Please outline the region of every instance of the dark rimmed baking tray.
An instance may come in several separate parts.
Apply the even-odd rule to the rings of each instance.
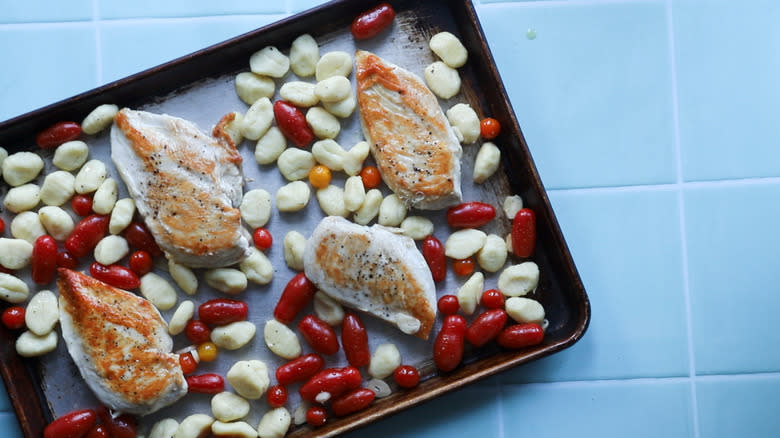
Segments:
[[[503,127],[502,133],[495,141],[502,148],[502,163],[511,191],[522,196],[525,205],[535,210],[537,217],[537,247],[532,259],[538,264],[543,275],[536,294],[543,303],[550,324],[541,345],[517,351],[505,351],[492,347],[469,351],[463,365],[452,373],[438,374],[432,366],[423,370],[424,381],[413,390],[395,392],[390,396],[377,401],[368,409],[314,430],[303,427],[293,430],[289,436],[334,436],[403,410],[483,378],[567,348],[583,336],[590,320],[590,307],[588,299],[505,91],[473,6],[470,0],[430,0],[425,2],[398,0],[390,2],[399,13],[411,13],[421,36],[429,36],[433,31],[448,30],[459,36],[469,52],[469,63],[460,70],[463,81],[463,94],[480,115],[489,115],[498,119]],[[249,56],[263,46],[274,45],[285,51],[293,39],[303,33],[323,35],[348,28],[352,18],[372,5],[363,0],[337,0],[137,74],[4,122],[0,123],[0,141],[10,152],[34,144],[34,134],[60,120],[80,120],[97,105],[109,103],[132,107],[150,103],[192,86],[207,78],[245,70]],[[0,369],[23,432],[28,437],[38,437],[53,416],[40,385],[40,371],[37,360],[19,358],[14,349],[15,334],[0,326]]]

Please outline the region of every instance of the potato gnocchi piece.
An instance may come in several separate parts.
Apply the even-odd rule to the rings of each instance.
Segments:
[[[3,203],[6,209],[14,213],[18,213],[30,210],[37,206],[40,201],[41,188],[37,185],[32,183],[29,183],[14,187],[8,190],[4,199]]]
[[[487,236],[483,231],[475,229],[462,229],[452,233],[445,241],[445,255],[450,258],[458,260],[468,258],[475,254],[484,246]]]
[[[28,211],[17,214],[12,220],[10,228],[11,234],[14,238],[26,240],[31,244],[33,244],[37,238],[47,233],[46,232],[40,220],[39,216],[36,212]]]
[[[166,418],[158,421],[154,424],[149,433],[148,438],[172,438],[179,426],[179,422],[172,418]]]
[[[351,90],[347,97],[341,100],[333,102],[323,102],[323,108],[333,115],[340,118],[347,118],[352,115],[357,105],[357,97]]]
[[[55,166],[64,171],[73,171],[80,168],[84,164],[85,164],[89,156],[89,150],[88,146],[84,141],[74,140],[62,144],[56,148],[52,161]]]
[[[265,363],[259,360],[240,360],[233,364],[226,375],[228,382],[239,395],[247,399],[254,400],[261,398],[268,388],[270,384],[268,369]]]
[[[90,135],[94,135],[108,128],[113,122],[114,117],[119,110],[118,106],[113,104],[102,104],[93,109],[83,120],[81,124],[81,128],[84,133]]]
[[[270,99],[266,97],[262,97],[250,106],[243,118],[241,128],[241,132],[244,137],[250,140],[259,140],[269,129],[274,119],[273,108]]]
[[[17,152],[6,157],[2,162],[2,174],[3,178],[10,186],[15,187],[29,182],[35,179],[40,173],[44,166],[43,159],[35,153],[25,151],[21,152]]]
[[[259,438],[283,438],[286,434],[291,424],[292,419],[290,413],[285,407],[279,407],[266,412],[262,417],[258,426],[257,430]]]
[[[403,231],[403,234],[415,240],[421,240],[433,233],[434,225],[430,219],[422,216],[408,216],[401,222],[400,227]]]
[[[461,80],[457,71],[440,61],[436,61],[425,68],[424,73],[425,82],[434,94],[443,99],[448,99],[453,97],[460,91],[461,85]]]
[[[332,51],[323,55],[316,64],[315,71],[315,76],[317,83],[331,77],[338,76],[342,76],[346,77],[351,74],[353,66],[352,56],[348,53],[343,51]]]
[[[273,278],[273,267],[267,256],[262,252],[253,247],[250,247],[249,254],[239,265],[239,269],[246,275],[248,281],[263,285],[270,283]]]
[[[264,329],[264,340],[269,349],[275,354],[281,357],[289,360],[294,359],[300,356],[302,351],[300,342],[295,332],[285,325],[274,319],[271,319],[266,322]]]
[[[429,40],[429,48],[446,64],[452,68],[458,68],[466,64],[468,55],[467,50],[456,36],[449,32],[444,31],[436,34]]]
[[[0,265],[11,270],[17,270],[25,268],[30,264],[33,248],[33,244],[26,240],[15,238],[0,238]]]
[[[377,189],[371,189],[366,194],[363,204],[354,212],[353,221],[361,225],[366,225],[374,219],[378,215],[380,207],[383,202],[382,192]]]
[[[110,214],[114,207],[114,206],[118,199],[119,189],[117,181],[112,178],[106,178],[93,195],[93,201],[92,210],[96,213],[105,215]]]
[[[289,181],[297,181],[306,178],[311,169],[317,164],[311,152],[296,147],[287,149],[277,158],[277,166],[281,174]]]
[[[384,343],[379,345],[378,345],[371,356],[368,368],[368,374],[377,379],[383,379],[390,376],[397,367],[401,365],[401,355],[396,345],[391,343]]]
[[[2,147],[0,147],[0,176],[2,176],[2,164],[3,162],[8,156],[9,155],[6,149]]]
[[[250,64],[250,70],[257,75],[268,76],[275,78],[282,78],[289,70],[290,66],[290,62],[289,58],[273,46],[267,46],[251,55],[249,60]]]
[[[316,195],[320,207],[325,214],[329,216],[335,216],[346,217],[350,214],[345,205],[344,190],[336,185],[330,185],[325,188],[317,190]]]
[[[162,311],[166,311],[171,309],[176,305],[178,298],[175,290],[169,282],[162,277],[154,273],[150,272],[142,276],[140,280],[140,288],[141,295],[151,302],[157,308]]]
[[[242,271],[232,268],[218,268],[207,270],[204,275],[204,279],[208,285],[217,290],[224,293],[234,295],[243,292],[247,287],[247,277]]]
[[[169,273],[174,281],[183,291],[189,295],[193,295],[197,292],[198,284],[198,279],[191,269],[183,265],[181,265],[169,260],[168,265]]]
[[[315,84],[301,81],[290,81],[282,85],[279,91],[280,97],[284,100],[289,102],[298,107],[310,107],[316,105],[321,100],[315,91]]]
[[[208,415],[204,414],[193,414],[186,417],[182,420],[172,438],[199,438],[205,436],[210,429],[214,421],[214,419]]]
[[[85,194],[95,192],[105,180],[107,177],[107,169],[105,164],[99,160],[94,159],[88,161],[84,164],[76,175],[74,185],[76,193]]]
[[[294,212],[305,208],[308,203],[310,196],[310,189],[308,185],[301,181],[294,181],[280,188],[279,189],[276,194],[276,205],[278,209],[283,212]]]
[[[366,194],[365,188],[361,177],[356,175],[357,176],[351,176],[346,179],[344,189],[344,207],[350,212],[354,212],[358,210],[365,200]]]
[[[288,266],[292,269],[298,271],[303,271],[303,254],[306,243],[306,239],[299,231],[291,230],[285,236],[283,242],[284,254],[284,258]]]
[[[343,165],[343,169],[347,175],[354,176],[359,174],[363,167],[363,163],[368,156],[370,149],[368,142],[364,141],[360,141],[347,151]]]
[[[352,91],[352,86],[350,80],[344,76],[337,75],[329,77],[320,81],[315,85],[314,92],[318,99],[322,102],[337,102],[346,99]]]
[[[94,252],[95,261],[106,266],[116,263],[129,253],[129,246],[127,242],[123,237],[116,235],[110,235],[101,239],[95,247]]]
[[[55,206],[44,206],[38,210],[39,219],[47,234],[51,235],[56,241],[64,241],[70,234],[73,230],[75,226],[73,219],[66,211],[59,207]]]
[[[523,207],[523,202],[522,198],[518,195],[512,195],[505,197],[502,206],[503,210],[506,216],[510,221],[513,220],[519,210],[520,211]]]
[[[306,413],[309,408],[312,404],[304,400],[302,400],[295,409],[293,413],[293,423],[296,425],[301,425],[307,422],[306,417]]]
[[[517,265],[513,265],[503,270],[499,276],[498,281],[498,288],[500,292],[506,296],[523,296],[536,289],[539,279],[539,269],[535,262],[528,261]]]
[[[251,72],[242,72],[237,75],[235,79],[235,87],[237,94],[242,101],[250,106],[262,98],[272,98],[275,91],[275,83],[273,79],[255,74]]]
[[[252,341],[256,333],[256,326],[250,321],[239,321],[216,327],[211,332],[211,341],[220,348],[228,350],[236,350],[243,347]]]
[[[23,357],[35,357],[44,355],[56,349],[58,341],[58,337],[57,332],[53,330],[42,336],[37,335],[29,331],[25,331],[17,338],[15,346],[18,354]]]
[[[378,223],[382,225],[394,227],[399,226],[406,216],[407,212],[407,207],[396,194],[391,194],[384,198],[380,205],[378,213]]]
[[[112,234],[119,234],[129,225],[135,212],[135,201],[131,198],[124,198],[117,201],[112,209],[109,224],[109,232]]]
[[[389,385],[383,380],[375,378],[367,381],[365,387],[371,390],[375,393],[376,398],[382,398],[387,397],[393,393]]]
[[[255,159],[258,164],[265,165],[274,163],[286,148],[287,146],[286,140],[280,129],[276,126],[272,126],[268,130],[258,141],[255,148]]]
[[[53,330],[59,321],[58,300],[57,296],[52,292],[48,290],[41,290],[32,296],[26,307],[25,318],[25,324],[28,330],[38,336],[44,336]]]
[[[13,275],[0,272],[0,299],[10,303],[16,304],[25,302],[29,296],[29,289],[26,283]],[[31,247],[30,252],[31,254],[32,248]]]
[[[342,170],[347,153],[335,140],[329,139],[316,141],[312,146],[311,153],[316,161],[334,171],[338,171]]]
[[[40,199],[44,204],[54,206],[60,206],[67,202],[75,193],[75,176],[69,172],[65,171],[55,171],[45,176],[40,192]]]
[[[317,64],[319,60],[319,47],[315,39],[310,34],[303,34],[296,38],[291,45],[289,58],[290,60],[290,68],[294,74],[300,77],[306,77],[314,75],[316,70]]]
[[[242,218],[250,227],[255,228],[265,226],[270,218],[271,212],[271,197],[270,193],[263,189],[252,189],[244,194],[239,208]]]
[[[315,106],[309,109],[306,113],[305,117],[308,124],[317,137],[323,139],[332,139],[337,137],[341,128],[340,124],[337,118],[325,110],[324,108]]]
[[[542,324],[545,318],[545,311],[542,305],[537,301],[529,298],[517,296],[508,297],[505,303],[505,309],[508,315],[514,320],[519,323],[533,323]]]
[[[195,313],[195,307],[193,301],[189,300],[181,302],[171,317],[168,326],[168,333],[174,336],[179,334],[184,331],[189,320],[192,319]]]
[[[345,314],[344,310],[341,304],[323,292],[317,291],[314,296],[313,303],[313,308],[316,316],[331,326],[337,326],[341,324],[344,318]]]
[[[490,142],[485,142],[480,148],[475,158],[473,173],[473,181],[476,183],[482,183],[495,173],[499,166],[501,155],[500,149],[494,144]]]
[[[453,128],[457,128],[461,135],[461,143],[466,144],[474,143],[480,137],[480,121],[477,114],[468,104],[458,103],[445,112],[448,119]]]
[[[473,314],[484,290],[484,275],[480,272],[476,272],[458,289],[456,294],[461,311],[467,315]]]
[[[211,431],[214,436],[218,438],[220,437],[239,438],[256,438],[258,435],[256,430],[251,425],[244,421],[235,421],[225,422],[217,420],[211,426]]]
[[[483,246],[477,253],[477,262],[482,269],[488,272],[497,272],[505,265],[508,255],[505,240],[500,236],[493,234],[489,234],[486,238]]]

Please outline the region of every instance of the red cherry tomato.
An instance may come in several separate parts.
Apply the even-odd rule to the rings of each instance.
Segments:
[[[466,339],[473,345],[477,347],[481,347],[497,337],[506,325],[507,315],[503,309],[492,309],[484,312],[475,319],[466,331]]]
[[[57,266],[58,253],[57,244],[53,237],[46,235],[42,235],[35,240],[32,253],[31,262],[31,275],[32,279],[36,284],[43,285],[50,283],[53,279],[56,272]]]
[[[490,289],[483,292],[481,296],[481,304],[485,307],[489,309],[495,309],[504,307],[505,303],[505,299],[502,293],[495,289]]]
[[[367,331],[358,316],[352,313],[347,313],[344,317],[341,328],[342,343],[346,358],[350,365],[358,368],[369,364],[370,360],[370,354]]]
[[[110,438],[109,434],[108,429],[105,425],[100,424],[96,424],[90,429],[85,438]]]
[[[380,185],[381,181],[381,174],[376,166],[369,165],[362,168],[360,172],[360,176],[363,183],[365,189],[371,189],[376,188]]]
[[[523,208],[516,213],[513,221],[511,233],[512,247],[513,252],[516,256],[525,258],[531,256],[534,250],[536,239],[536,220],[534,211],[527,208]]]
[[[194,357],[190,352],[186,352],[179,355],[179,363],[183,374],[187,375],[192,373],[196,370],[197,366],[197,362]]]
[[[76,224],[73,230],[64,243],[65,248],[75,257],[80,258],[89,255],[93,250],[97,244],[108,232],[109,216],[93,214],[84,218]]]
[[[486,203],[473,201],[474,202],[466,202],[449,208],[446,214],[446,218],[449,225],[456,228],[477,228],[486,224],[495,218],[496,212],[495,208],[491,205]]]
[[[497,343],[504,348],[513,349],[517,349],[539,344],[543,341],[544,336],[544,332],[541,326],[535,323],[522,323],[508,326],[500,333],[496,339]]]
[[[59,252],[57,256],[57,266],[62,268],[75,269],[78,265],[78,261],[71,253],[66,250]]]
[[[394,371],[393,376],[395,381],[400,387],[409,389],[416,387],[419,383],[420,378],[419,371],[414,367],[410,365],[401,365]]]
[[[97,420],[97,415],[95,411],[91,409],[73,411],[61,416],[48,425],[44,428],[43,438],[82,438],[93,427]]]
[[[350,29],[352,34],[355,39],[366,39],[374,37],[380,33],[391,24],[395,16],[395,11],[388,3],[383,3],[362,13],[353,20]]]
[[[461,276],[469,276],[474,273],[475,267],[474,261],[470,257],[465,259],[455,260],[453,262],[453,271],[456,275]]]
[[[358,388],[362,382],[362,378],[360,372],[357,368],[350,366],[342,368],[331,368],[325,369],[317,373],[304,383],[299,390],[302,399],[314,403],[319,403],[316,397],[322,393],[327,393],[330,400],[335,399],[351,390]]]
[[[299,109],[289,102],[279,100],[274,103],[273,108],[274,116],[278,127],[286,138],[293,142],[297,147],[302,148],[307,146],[314,138],[314,133],[307,123],[304,115]]]
[[[274,385],[268,389],[267,394],[267,402],[271,407],[276,408],[283,406],[287,402],[288,396],[287,390],[284,386],[280,385]]]
[[[137,438],[137,426],[135,417],[128,414],[122,414],[113,418],[108,422],[107,427],[109,434],[112,438]]]
[[[25,315],[26,311],[24,307],[18,306],[12,306],[5,309],[0,317],[4,326],[12,330],[16,330],[25,327]]]
[[[74,212],[78,215],[83,217],[89,215],[92,211],[92,206],[93,202],[92,198],[86,195],[82,194],[77,194],[72,198],[71,203],[71,207]]]
[[[333,400],[331,405],[331,409],[336,416],[344,416],[364,409],[370,405],[375,398],[375,392],[366,388],[357,388]]]
[[[216,394],[224,391],[224,387],[225,385],[223,377],[214,373],[200,374],[202,375],[187,376],[186,379],[188,386],[188,392],[195,393]]]
[[[40,132],[36,137],[36,142],[38,146],[45,149],[54,148],[68,141],[77,139],[81,133],[81,128],[78,123],[69,121],[57,123]]]
[[[456,314],[459,309],[459,304],[457,296],[449,294],[441,296],[437,303],[437,307],[439,311],[445,316],[452,315]]]
[[[443,325],[434,342],[434,347],[433,356],[435,365],[442,371],[447,372],[454,370],[462,360],[465,344],[465,334],[467,326],[465,319],[459,315],[450,315],[445,318]]]
[[[434,281],[437,282],[443,281],[446,277],[446,267],[447,265],[444,247],[438,239],[432,235],[430,235],[423,240],[421,252],[431,272]]]
[[[5,223],[3,219],[1,217],[0,219],[0,234],[2,234],[4,232],[5,228]]]
[[[325,322],[313,315],[307,315],[298,323],[298,329],[302,336],[311,347],[316,351],[325,355],[332,355],[339,351],[340,348],[337,336],[334,330]]]
[[[287,385],[309,379],[318,372],[324,368],[324,360],[319,354],[311,353],[299,357],[288,362],[277,368],[275,374],[277,381],[280,385]]]
[[[493,118],[483,118],[480,123],[480,130],[481,136],[485,139],[489,140],[493,139],[499,135],[501,130],[501,126],[499,121]]]
[[[138,288],[140,285],[140,280],[138,276],[129,269],[120,265],[112,265],[106,266],[94,261],[90,266],[90,273],[92,277],[119,289],[130,290]]]
[[[157,244],[152,235],[146,227],[146,226],[138,222],[132,222],[123,230],[122,234],[130,245],[136,249],[143,250],[147,252],[154,257],[162,256],[162,251]]]
[[[261,250],[265,250],[269,249],[272,245],[273,239],[271,234],[266,228],[260,227],[253,232],[253,242],[256,247]]]
[[[312,426],[316,427],[320,427],[326,424],[328,417],[328,413],[323,407],[319,406],[310,406],[306,412],[306,421]]]
[[[212,326],[220,326],[247,319],[249,308],[246,302],[232,299],[219,298],[207,301],[199,306],[198,311],[198,316],[200,320],[207,325]]]
[[[273,314],[275,319],[284,324],[288,324],[294,320],[297,315],[313,298],[318,288],[301,272],[294,276],[287,284],[274,310]]]
[[[151,255],[147,252],[143,250],[138,250],[131,253],[128,260],[128,265],[129,269],[139,276],[142,276],[152,271],[153,267],[153,260]]]
[[[201,344],[210,340],[211,330],[206,324],[201,321],[197,320],[190,320],[185,327],[185,335],[190,342],[197,345]]]

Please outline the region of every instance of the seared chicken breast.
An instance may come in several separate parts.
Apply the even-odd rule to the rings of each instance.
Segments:
[[[358,50],[355,56],[358,106],[365,137],[369,140],[373,157],[384,181],[408,206],[430,210],[439,209],[459,203],[462,197],[460,188],[462,148],[436,97],[419,77],[412,73],[388,62],[369,52]]]
[[[404,332],[427,340],[436,316],[436,292],[431,273],[422,255],[412,239],[399,233],[397,229],[376,225],[370,227],[358,225],[340,217],[331,216],[323,219],[314,230],[305,247],[303,259],[305,275],[322,291],[346,306],[372,314],[395,325]]]
[[[139,415],[149,414],[173,403],[186,394],[188,387],[180,366],[178,355],[171,353],[173,342],[167,331],[167,326],[158,311],[149,301],[132,293],[113,287],[93,278],[72,270],[62,268],[58,269],[59,307],[62,334],[70,354],[87,384],[101,402],[115,411]]]
[[[242,226],[239,207],[244,182],[241,165],[242,159],[228,135],[220,135],[218,139],[200,131],[195,124],[180,118],[123,108],[116,116],[111,133],[111,156],[150,232],[169,258],[180,264],[192,267],[220,267],[236,264],[245,258],[249,249],[249,234]]]

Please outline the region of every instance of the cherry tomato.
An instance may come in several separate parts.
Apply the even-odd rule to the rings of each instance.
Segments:
[[[143,223],[136,222],[132,222],[123,230],[122,234],[130,245],[136,249],[143,250],[147,252],[154,257],[160,256],[163,254],[150,232]]]
[[[306,420],[311,426],[318,427],[323,426],[327,421],[328,417],[328,413],[323,407],[319,406],[310,406],[306,412]]]
[[[324,366],[324,360],[319,354],[311,353],[299,357],[288,362],[277,368],[275,374],[277,381],[280,385],[288,385],[297,382],[307,380],[321,370]]]
[[[308,175],[309,181],[313,188],[322,189],[326,188],[330,184],[332,177],[331,171],[328,167],[321,164],[317,164],[310,171]]]
[[[365,189],[370,189],[377,188],[381,183],[381,175],[377,167],[370,165],[362,168],[360,172],[360,176],[362,180]]]
[[[395,16],[395,11],[388,3],[383,3],[362,13],[355,18],[350,27],[351,33],[355,39],[366,39],[374,37],[380,33],[391,24]]]
[[[122,414],[116,417],[112,417],[107,426],[109,434],[112,438],[137,438],[137,430],[136,419],[132,415],[126,414]]]
[[[334,354],[340,350],[338,339],[334,330],[325,322],[313,315],[307,315],[298,323],[298,329],[304,339],[314,350],[322,354],[327,355]]]
[[[402,365],[394,370],[393,376],[395,381],[400,387],[409,389],[416,387],[419,383],[420,378],[419,371],[414,366],[408,365]]]
[[[301,272],[294,276],[287,284],[274,310],[273,314],[275,319],[284,324],[288,324],[294,320],[296,316],[313,298],[318,288]]]
[[[152,271],[153,265],[153,260],[151,255],[147,252],[143,250],[137,250],[130,254],[128,261],[128,265],[131,271],[132,271],[139,276],[142,276]]]
[[[25,315],[26,311],[24,307],[18,306],[12,306],[5,309],[0,317],[4,326],[12,330],[16,330],[25,327]]]
[[[481,304],[485,307],[489,309],[495,309],[504,307],[505,303],[505,299],[502,293],[495,289],[490,289],[483,292],[481,296]]]
[[[86,256],[92,252],[97,244],[108,232],[109,216],[103,215],[93,214],[86,217],[77,223],[71,233],[65,241],[64,246],[71,254],[78,258]]]
[[[496,214],[495,208],[490,204],[474,201],[472,202],[466,202],[449,208],[446,214],[446,218],[449,225],[456,228],[477,228],[486,224],[492,220]]]
[[[342,343],[346,358],[350,365],[357,367],[367,366],[370,361],[370,354],[367,331],[358,316],[352,313],[347,313],[342,321],[341,329]]]
[[[337,416],[344,416],[364,409],[370,405],[375,398],[375,392],[366,388],[357,388],[333,400],[331,407],[332,412]]]
[[[465,344],[465,333],[467,328],[467,324],[464,318],[459,315],[450,315],[445,318],[443,325],[434,342],[434,347],[433,356],[435,365],[442,371],[447,372],[454,370],[462,360]]]
[[[93,262],[90,266],[90,273],[92,277],[119,289],[130,290],[137,289],[140,285],[140,279],[132,270],[120,265],[103,265],[97,262]]]
[[[188,386],[188,392],[195,393],[216,394],[223,391],[225,385],[223,377],[214,373],[200,374],[202,375],[187,376],[186,379]]]
[[[443,281],[446,277],[446,259],[444,247],[440,241],[434,235],[429,235],[423,240],[421,252],[431,272],[434,281],[437,282]]]
[[[199,320],[209,326],[220,326],[229,324],[233,322],[247,320],[249,308],[246,302],[232,299],[219,298],[207,301],[199,306],[198,311]]]
[[[185,327],[185,335],[189,341],[195,344],[201,344],[210,340],[211,330],[206,324],[201,321],[197,320],[189,320]]]
[[[456,314],[459,309],[459,304],[457,296],[449,294],[441,296],[437,303],[437,307],[439,311],[445,316],[452,315]]]
[[[498,120],[491,118],[483,118],[480,123],[480,130],[481,136],[485,139],[489,140],[493,139],[499,135],[501,130],[501,126]]]
[[[0,273],[11,274],[13,274],[14,271],[10,269],[3,267],[5,266],[0,265]]]
[[[72,198],[71,203],[71,207],[74,212],[78,215],[83,217],[89,215],[92,211],[92,207],[93,201],[91,197],[87,195],[81,194],[77,194]]]
[[[318,372],[303,384],[299,389],[299,393],[303,399],[312,403],[319,403],[317,396],[322,393],[328,393],[330,400],[334,399],[354,389],[360,387],[362,380],[360,372],[357,368],[350,366],[342,368],[329,368]]]
[[[512,250],[515,255],[519,257],[530,257],[534,250],[536,239],[536,220],[534,211],[527,208],[523,208],[516,213],[513,221],[511,233],[512,246]]]
[[[85,438],[110,438],[109,434],[108,429],[105,425],[101,424],[96,424],[90,429]]]
[[[42,235],[35,240],[32,253],[31,262],[31,275],[32,279],[36,284],[43,285],[50,283],[53,279],[56,272],[58,253],[57,244],[53,237],[46,235]]]
[[[512,349],[516,349],[539,344],[543,341],[544,336],[544,332],[541,326],[535,323],[522,323],[508,326],[499,334],[496,340],[499,345],[505,348]]]
[[[280,385],[274,385],[268,389],[267,394],[267,402],[271,407],[276,408],[283,406],[287,402],[288,396],[287,390],[284,386]]]
[[[194,357],[190,352],[186,352],[179,355],[179,363],[183,374],[191,374],[196,370],[197,366],[197,362]]]
[[[62,268],[75,269],[78,265],[78,261],[71,253],[66,250],[58,252],[57,259],[57,266]]]
[[[304,114],[296,107],[292,104],[282,100],[274,102],[273,108],[274,116],[278,127],[286,138],[293,142],[297,147],[302,148],[306,147],[314,138],[314,133],[306,121]]]
[[[202,362],[211,362],[217,359],[218,353],[218,347],[212,342],[208,341],[200,344],[197,348],[197,350],[199,357]]]
[[[455,260],[453,262],[453,271],[456,275],[461,276],[468,276],[474,273],[475,266],[474,261],[470,257],[465,259]]]
[[[481,347],[497,337],[506,325],[507,315],[503,309],[492,309],[484,312],[475,319],[466,331],[466,338],[472,346]]]
[[[36,142],[38,146],[45,149],[54,148],[68,141],[77,139],[81,133],[81,128],[78,123],[70,121],[63,121],[55,124],[40,132],[36,137]]]
[[[5,223],[3,219],[1,217],[0,220],[0,234],[4,232],[5,228]]]
[[[259,249],[264,251],[268,249],[272,246],[273,240],[271,233],[266,228],[260,227],[255,229],[253,233],[253,242],[255,246]]]
[[[93,427],[97,420],[97,415],[95,411],[91,409],[84,409],[70,412],[57,418],[44,429],[43,438],[81,438]]]

